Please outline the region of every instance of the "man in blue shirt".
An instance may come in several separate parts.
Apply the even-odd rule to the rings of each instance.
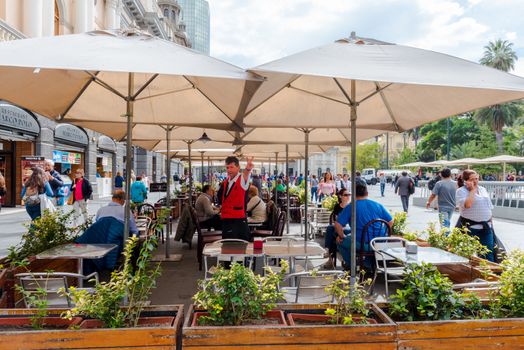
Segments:
[[[96,216],[96,221],[104,217],[113,217],[124,224],[125,216],[125,206],[124,208],[125,200],[125,192],[122,190],[117,190],[113,193],[112,200],[107,206],[102,207],[97,211]],[[138,230],[136,224],[134,220],[133,215],[130,216],[129,228],[130,234],[138,234]]]
[[[131,199],[132,202],[138,204],[143,203],[147,197],[147,189],[144,183],[141,181],[142,179],[139,175],[136,179],[136,181],[132,183],[130,191]]]
[[[367,186],[364,180],[357,178],[356,189],[356,230],[352,229],[352,233],[356,231],[356,236],[357,252],[360,248],[363,227],[369,222],[375,219],[382,219],[386,221],[391,228],[393,221],[392,216],[383,205],[368,198]],[[346,236],[343,229],[346,225],[351,224],[351,204],[348,204],[338,216],[335,228],[337,235],[337,239],[338,248],[344,259],[346,266],[350,266],[351,258],[350,259],[351,245],[351,234]],[[386,236],[388,232],[379,232],[376,237],[382,236]],[[366,241],[364,249],[369,252],[369,241]]]

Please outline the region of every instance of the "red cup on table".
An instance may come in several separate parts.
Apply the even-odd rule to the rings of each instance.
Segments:
[[[253,241],[253,248],[256,249],[262,249],[263,247],[263,239],[259,237],[255,237]]]

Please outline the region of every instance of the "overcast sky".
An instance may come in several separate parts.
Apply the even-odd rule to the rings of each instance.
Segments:
[[[524,77],[524,0],[209,0],[211,15],[211,55],[245,68],[252,67],[297,52],[326,44],[347,36],[354,30],[358,36],[373,38],[389,42],[434,50],[477,62],[482,56],[485,46],[489,41],[501,38],[514,43],[514,49],[519,57],[513,73]]]

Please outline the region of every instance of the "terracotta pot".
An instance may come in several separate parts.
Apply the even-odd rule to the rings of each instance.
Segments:
[[[261,318],[265,319],[269,319],[278,320],[278,325],[287,325],[285,318],[285,316],[282,310],[270,310]],[[193,318],[192,320],[191,327],[198,327],[198,318],[202,317],[203,316],[209,316],[208,312],[195,311],[193,314]],[[274,323],[270,324],[274,326]]]
[[[287,316],[288,322],[290,326],[294,326],[307,325],[308,322],[311,322],[313,324],[330,324],[332,317],[328,315],[322,314],[314,314],[292,313],[288,313]],[[352,318],[356,324],[362,322],[363,318],[364,317],[356,316]],[[367,318],[367,324],[377,324],[376,320],[371,318]],[[303,320],[305,324],[298,322]]]
[[[71,326],[79,325],[82,321],[82,317],[75,317],[70,320],[64,319],[60,317],[44,317],[42,324],[44,328],[48,328],[65,329]],[[28,330],[32,330],[32,317],[4,317],[0,319],[0,331],[3,328],[10,328],[15,327],[24,328],[28,328]]]
[[[174,324],[175,317],[165,316],[155,316],[151,317],[140,317],[138,321],[137,327],[170,327]],[[85,319],[80,324],[80,329],[92,329],[105,328],[103,322],[97,319]]]

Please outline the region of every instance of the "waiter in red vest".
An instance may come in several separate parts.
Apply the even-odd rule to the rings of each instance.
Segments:
[[[238,158],[233,156],[228,156],[225,161],[228,178],[224,182],[221,191],[221,203],[222,235],[223,239],[232,238],[242,239],[248,241],[252,240],[246,217],[246,204],[248,200],[248,193],[251,169],[253,169],[253,157],[247,158],[247,165],[241,174],[240,171],[240,166]]]

